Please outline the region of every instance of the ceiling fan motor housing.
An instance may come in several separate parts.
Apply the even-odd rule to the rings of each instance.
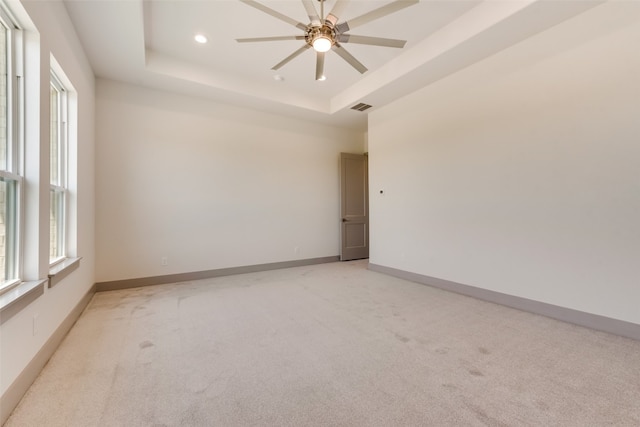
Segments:
[[[314,44],[318,39],[323,39],[327,40],[331,43],[326,50],[328,50],[335,44],[336,40],[336,34],[335,30],[327,25],[323,25],[320,27],[314,26],[310,26],[307,30],[305,35],[305,39],[306,43],[317,50],[317,46]]]

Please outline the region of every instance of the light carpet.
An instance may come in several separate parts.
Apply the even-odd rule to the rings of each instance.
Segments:
[[[7,422],[6,427],[27,426],[521,426],[640,426],[640,342],[599,332],[368,271],[364,261],[311,266],[118,291],[97,294]]]

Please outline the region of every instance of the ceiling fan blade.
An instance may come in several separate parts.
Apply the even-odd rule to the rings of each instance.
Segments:
[[[259,3],[253,0],[239,0],[242,2],[252,7],[272,16],[296,27],[303,30],[306,30],[307,26],[281,13]]]
[[[349,0],[337,0],[333,8],[326,18],[325,21],[326,24],[332,27],[335,27],[343,11],[347,4],[348,4]]]
[[[310,48],[311,46],[307,44],[305,44],[300,48],[280,62],[273,67],[272,66],[272,70],[277,70],[298,56],[306,50]]]
[[[378,19],[405,8],[418,3],[420,0],[395,0],[395,1],[379,8],[373,10],[351,20],[340,23],[336,27],[341,34],[352,29]]]
[[[341,46],[337,43],[335,43],[332,48],[335,52],[347,62],[354,68],[362,74],[369,70],[354,57]]]
[[[312,26],[321,26],[320,19],[320,18],[314,5],[313,4],[313,0],[302,0],[302,2],[307,12],[310,21]]]
[[[347,34],[340,34],[337,38],[339,42],[344,43],[349,43],[370,45],[388,47],[399,48],[403,48],[406,43],[406,40],[402,40],[385,38],[374,37],[353,35]]]
[[[276,36],[274,37],[266,37],[252,38],[248,38],[236,39],[236,41],[240,43],[251,42],[260,42],[273,41],[296,40],[305,40],[305,36]]]
[[[317,52],[316,69],[316,75],[315,79],[318,80],[323,80],[324,78],[324,68],[325,56],[325,52]]]

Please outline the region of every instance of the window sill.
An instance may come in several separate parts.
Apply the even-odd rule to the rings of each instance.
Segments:
[[[54,286],[67,276],[73,271],[79,267],[80,263],[81,257],[75,258],[66,258],[62,261],[57,263],[50,267],[49,274],[48,273],[49,282],[48,287],[50,288]]]
[[[9,291],[1,295],[0,296],[0,325],[34,301],[44,293],[44,285],[47,281],[47,279],[43,279],[39,280],[23,282]]]

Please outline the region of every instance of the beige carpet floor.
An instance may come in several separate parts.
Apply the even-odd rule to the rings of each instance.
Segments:
[[[10,418],[5,426],[492,426],[640,426],[640,342],[576,326],[371,272],[364,261],[321,265],[96,294],[88,307]]]

